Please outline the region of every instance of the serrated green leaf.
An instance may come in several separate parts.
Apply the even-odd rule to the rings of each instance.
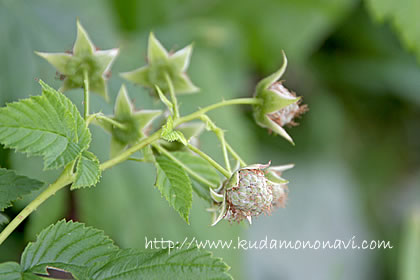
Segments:
[[[173,208],[177,211],[184,220],[189,224],[189,214],[192,204],[192,188],[190,180],[184,169],[165,155],[158,155],[156,159],[157,176],[155,185]]]
[[[418,60],[420,60],[420,30],[418,27],[418,16],[420,13],[420,1],[406,0],[399,1],[387,0],[367,0],[367,5],[372,14],[379,20],[382,21],[389,20],[395,27],[401,40],[407,48],[415,52],[417,56]]]
[[[210,185],[214,188],[218,187],[220,183],[220,177],[219,175],[212,165],[202,158],[188,152],[174,152],[171,154],[183,163],[184,165],[195,173],[199,175],[207,181],[208,181],[208,185],[195,178],[189,174],[192,181],[193,190],[197,193],[197,195],[206,200],[211,201],[209,193],[209,189]]]
[[[31,273],[23,273],[21,268],[19,264],[15,262],[8,262],[0,264],[0,279],[9,280],[41,280],[42,278],[35,275]]]
[[[34,179],[29,178],[25,176],[17,175],[14,171],[0,168],[0,211],[3,211],[6,207],[12,206],[12,202],[33,191],[41,188],[44,184],[44,183]]]
[[[147,252],[129,249],[121,250],[113,255],[108,262],[98,265],[92,268],[89,274],[90,279],[157,279],[161,280],[184,279],[233,279],[227,272],[230,267],[220,259],[213,257],[210,252],[199,250],[196,247],[187,249],[177,249],[170,252],[167,250],[161,250],[157,252]]]
[[[118,249],[108,237],[101,231],[93,228],[87,227],[83,224],[71,221],[69,222],[62,220],[55,224],[50,226],[42,231],[34,243],[29,243],[22,254],[21,261],[22,271],[36,273],[45,273],[46,266],[50,266],[68,271],[79,279],[85,279],[87,268],[98,262],[106,261],[110,255]]]
[[[5,146],[30,155],[39,155],[44,157],[44,168],[49,169],[60,168],[72,161],[87,148],[91,140],[91,135],[85,123],[75,105],[66,97],[61,93],[53,89],[41,81],[42,89],[43,87],[42,96],[36,96],[16,102],[10,103],[4,108],[0,108],[0,140]]]
[[[75,182],[71,185],[71,190],[80,188],[85,187],[95,186],[98,182],[101,176],[100,163],[96,156],[92,153],[88,151],[84,151],[80,157],[77,164],[76,175]]]

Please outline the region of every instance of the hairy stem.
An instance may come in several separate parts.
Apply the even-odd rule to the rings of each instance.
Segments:
[[[226,147],[227,143],[225,139],[224,131],[220,128],[216,126],[216,125],[207,115],[203,114],[200,118],[202,121],[206,123],[207,128],[214,132],[215,134],[218,138],[221,144],[226,168],[230,174],[231,173],[232,173],[229,156]]]
[[[232,156],[237,160],[238,160],[242,168],[243,167],[247,165],[245,161],[241,158],[231,146],[229,143],[226,143],[226,145],[227,149]]]
[[[123,124],[115,120],[104,115],[100,113],[96,113],[96,114],[89,115],[89,116],[86,122],[87,122],[88,126],[89,124],[93,119],[102,120],[109,123],[110,124],[117,127],[121,129],[127,129],[127,127]]]
[[[229,178],[231,177],[231,173],[229,172],[214,160],[209,156],[203,152],[201,150],[190,144],[187,144],[187,146],[190,150],[194,152],[207,161],[220,172],[227,178]]]
[[[174,119],[180,118],[179,117],[179,110],[177,100],[175,93],[175,92],[172,81],[168,73],[165,73],[165,78],[169,88],[169,91],[173,105],[174,115]]]
[[[230,174],[231,172],[232,174],[232,170],[231,168],[229,156],[226,147],[227,143],[224,136],[224,132],[220,129],[216,132],[217,137],[218,137],[220,142],[221,142],[224,159],[226,168]]]
[[[225,100],[221,101],[221,102],[210,105],[201,109],[189,115],[180,118],[174,121],[174,127],[178,126],[180,124],[199,118],[204,114],[207,112],[221,107],[233,105],[247,104],[250,105],[255,104],[259,104],[261,101],[255,98],[236,98],[238,99]]]
[[[89,95],[89,83],[88,74],[87,70],[84,70],[83,75],[84,73],[84,87],[83,85],[84,91],[84,118],[86,121],[89,115],[89,109],[90,103],[89,105],[90,100]]]
[[[4,229],[0,234],[0,244],[2,244],[7,237],[18,227],[21,222],[41,205],[45,201],[59,190],[63,188],[69,184],[73,181],[73,177],[71,172],[72,170],[72,165],[69,165],[55,182],[51,184],[39,195],[20,212]]]
[[[187,166],[181,161],[171,154],[171,153],[161,146],[157,144],[152,144],[154,148],[160,152],[160,153],[165,155],[172,160],[178,164],[188,173],[194,178],[198,181],[212,188],[213,188],[217,187],[206,179],[191,169]]]

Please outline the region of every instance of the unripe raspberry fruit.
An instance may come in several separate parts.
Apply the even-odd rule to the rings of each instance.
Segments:
[[[270,213],[273,199],[271,185],[265,177],[265,175],[262,169],[267,167],[269,165],[252,165],[254,166],[245,167],[238,170],[233,174],[231,179],[226,187],[226,199],[228,210],[226,218],[230,220],[240,221],[245,218],[248,217],[258,216],[264,213]]]

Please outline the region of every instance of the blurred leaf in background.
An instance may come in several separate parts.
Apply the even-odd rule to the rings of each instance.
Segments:
[[[399,263],[399,272],[401,280],[414,280],[419,278],[420,272],[420,265],[419,267],[420,259],[420,210],[412,211],[412,215],[410,216],[408,221],[403,232],[402,240],[401,257]]]
[[[415,0],[404,0],[400,1],[384,0],[366,0],[367,7],[373,16],[380,22],[391,22],[395,30],[396,31],[406,47],[417,55],[418,60],[420,61],[420,33],[418,17],[420,10],[420,2]]]

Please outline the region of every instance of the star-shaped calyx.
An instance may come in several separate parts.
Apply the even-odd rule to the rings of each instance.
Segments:
[[[127,147],[136,143],[137,141],[146,136],[147,132],[150,128],[151,122],[163,112],[160,110],[135,110],[134,106],[130,100],[124,85],[122,85],[116,100],[114,111],[114,116],[109,116],[105,118],[96,118],[95,123],[101,126],[112,135],[111,142],[111,157],[117,155]]]
[[[37,52],[35,53],[47,60],[52,65],[53,65],[64,78],[64,84],[59,90],[63,92],[71,89],[83,87],[85,76],[87,76],[89,83],[89,89],[108,100],[107,86],[106,84],[107,76],[109,76],[109,71],[112,64],[119,52],[117,48],[106,50],[96,50],[87,33],[80,23],[81,22],[77,21],[77,37],[71,52],[59,53],[49,53]]]
[[[156,38],[153,33],[150,33],[148,44],[147,57],[148,65],[139,68],[130,72],[122,73],[121,76],[127,80],[132,82],[155,90],[155,86],[158,86],[165,94],[169,92],[169,83],[168,78],[172,82],[175,93],[180,94],[185,94],[197,92],[199,90],[190,80],[186,73],[186,71],[189,65],[192,51],[192,46],[190,45],[172,54],[168,52]]]

